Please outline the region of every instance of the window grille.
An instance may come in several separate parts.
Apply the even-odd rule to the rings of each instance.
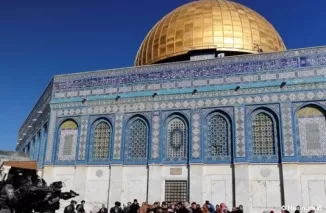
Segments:
[[[225,118],[220,115],[214,115],[209,119],[208,126],[208,136],[209,152],[211,156],[228,156],[229,154],[228,144],[229,140],[229,129],[228,124]]]
[[[188,201],[188,188],[187,181],[182,181],[168,180],[170,181],[165,181],[165,201],[168,202],[183,202]]]
[[[111,134],[111,130],[110,126],[106,123],[102,121],[96,126],[95,131],[94,145],[93,152],[93,157],[96,159],[107,159],[109,158],[110,142]]]
[[[182,120],[178,118],[175,118],[168,123],[167,134],[167,156],[172,158],[179,157],[187,157],[187,130],[186,125]]]
[[[146,158],[146,154],[148,139],[148,128],[145,122],[140,119],[137,119],[131,124],[129,128],[130,128],[128,138],[128,150],[129,150],[128,154],[130,158]]]
[[[264,113],[260,113],[255,116],[255,117],[253,121],[253,150],[255,155],[274,155],[275,153],[275,141],[274,130],[274,126],[272,118],[268,115]]]

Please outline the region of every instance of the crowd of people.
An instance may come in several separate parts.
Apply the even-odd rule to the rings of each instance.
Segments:
[[[161,202],[163,203],[156,202],[152,205],[148,204],[149,203],[144,203],[140,206],[136,198],[133,203],[129,202],[127,205],[123,205],[119,202],[115,202],[115,206],[108,210],[104,204],[102,206],[97,212],[89,212],[92,213],[244,213],[244,209],[242,205],[240,205],[231,209],[228,208],[224,202],[220,204],[215,206],[208,201],[207,200],[203,206],[194,202],[190,204],[191,203],[185,202],[176,202],[178,203],[170,202]],[[66,207],[64,213],[86,213],[84,207],[85,201],[83,201],[79,204],[75,201],[71,201],[70,205]],[[298,205],[294,213],[300,213],[300,208]],[[281,212],[284,213],[289,213],[291,212],[285,209],[282,209]],[[275,213],[272,209],[271,211],[266,211],[263,213]],[[307,213],[313,213],[316,211],[312,210]]]
[[[228,208],[223,202],[219,205],[214,206],[207,200],[203,206],[194,202],[190,204],[191,203],[185,202],[179,202],[175,203],[171,202],[161,202],[163,203],[156,202],[152,205],[146,204],[148,203],[144,203],[140,207],[136,198],[133,203],[129,203],[121,209],[121,204],[118,202],[115,203],[115,207],[110,208],[110,213],[228,213]],[[237,213],[243,213],[243,208],[240,204],[240,206],[232,209],[232,212]]]

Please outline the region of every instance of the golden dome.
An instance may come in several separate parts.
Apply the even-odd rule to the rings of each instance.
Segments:
[[[200,0],[188,3],[179,7],[162,18],[149,32],[142,43],[136,56],[135,65],[138,66],[158,63],[174,57],[185,55],[190,51],[197,50],[215,49],[217,51],[244,53],[273,52],[287,50],[280,36],[273,26],[263,17],[251,9],[238,3],[226,0]]]

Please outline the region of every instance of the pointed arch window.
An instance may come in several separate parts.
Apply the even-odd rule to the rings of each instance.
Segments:
[[[126,149],[125,153],[126,157],[126,161],[133,162],[141,162],[146,163],[147,159],[147,147],[149,136],[148,138],[149,131],[147,123],[144,119],[137,117],[134,118],[128,122],[126,132]]]
[[[167,152],[166,157],[169,158],[175,159],[176,158],[187,158],[187,146],[188,142],[187,125],[184,120],[178,117],[174,118],[168,122],[167,127],[167,131],[166,135],[167,139],[167,145],[166,143],[167,148]]]
[[[298,129],[300,142],[301,156],[310,156],[325,155],[326,151],[326,145],[325,141],[326,135],[326,121],[325,116],[322,110],[315,106],[307,106],[297,111],[296,115],[298,123]]]
[[[252,127],[253,125],[253,154],[256,155],[275,155],[275,127],[274,122],[271,116],[263,112],[260,112],[254,117]]]
[[[208,117],[208,130],[207,134],[208,150],[208,155],[211,157],[222,157],[229,156],[230,154],[229,146],[230,144],[230,126],[226,118],[220,114],[219,113],[215,113]]]
[[[73,121],[72,120],[68,120],[63,123],[60,127],[59,132],[59,147],[58,160],[75,160],[76,148],[77,144],[78,132],[78,128],[77,124]]]
[[[104,121],[100,121],[95,123],[95,127],[92,134],[93,138],[93,144],[92,155],[93,159],[100,160],[109,159],[110,149],[110,144],[112,132],[112,130],[111,125]]]

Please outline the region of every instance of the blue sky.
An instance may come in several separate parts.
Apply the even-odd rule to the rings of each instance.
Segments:
[[[12,0],[1,2],[0,13],[0,69],[1,73],[0,90],[2,94],[0,104],[0,149],[9,150],[14,150],[18,131],[20,127],[53,75],[76,72],[132,66],[136,52],[145,35],[158,20],[173,9],[192,0],[164,0],[159,1],[147,0],[55,0],[51,1],[37,0]],[[322,13],[326,7],[326,1],[316,0],[235,0],[257,11],[270,21],[280,33],[288,49],[326,45],[326,26],[323,22],[326,18],[326,13]]]

